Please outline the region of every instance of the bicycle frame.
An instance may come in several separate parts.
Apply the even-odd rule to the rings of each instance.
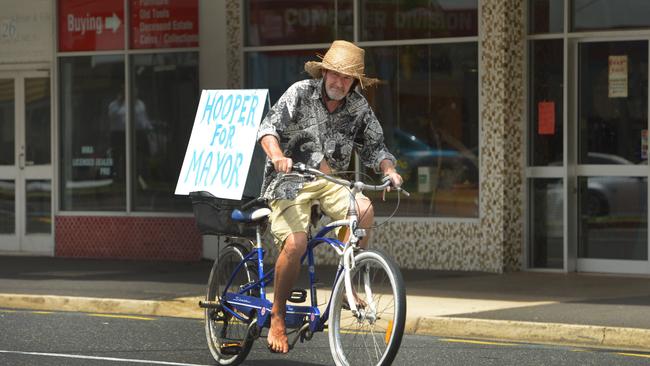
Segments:
[[[354,252],[358,247],[358,242],[365,234],[364,230],[358,228],[358,216],[356,208],[356,194],[366,189],[382,190],[388,186],[388,182],[381,186],[372,186],[359,182],[352,183],[331,177],[320,172],[303,166],[300,170],[350,188],[350,202],[346,219],[332,222],[320,229],[316,235],[308,241],[306,251],[301,260],[302,265],[307,259],[311,302],[311,306],[296,306],[287,304],[285,321],[287,328],[303,328],[306,324],[311,333],[324,330],[327,321],[329,317],[333,296],[331,296],[322,315],[318,307],[315,274],[315,261],[313,251],[319,245],[328,243],[341,257],[332,286],[332,290],[342,274],[344,278],[347,300],[351,310],[355,317],[359,314],[353,294],[349,272],[354,266]],[[241,261],[231,275],[225,289],[229,288],[233,281],[236,273],[249,263],[256,263],[258,271],[258,280],[248,284],[235,293],[223,292],[221,306],[227,312],[242,322],[250,324],[254,313],[257,313],[257,330],[256,334],[260,334],[262,328],[270,326],[270,319],[272,304],[266,297],[266,286],[272,283],[274,272],[273,268],[265,273],[263,264],[264,252],[261,239],[260,226],[256,230],[256,242],[253,246],[253,250]],[[326,237],[327,233],[339,227],[350,227],[348,241],[344,243],[337,239]],[[259,290],[259,296],[249,296],[243,294],[254,289]],[[366,294],[371,295],[371,289],[365,287]],[[248,319],[241,316],[238,312],[247,314]],[[369,307],[374,310],[374,304],[370,302]]]
[[[225,287],[229,288],[233,281],[235,274],[245,266],[255,263],[257,267],[257,280],[239,289],[238,293],[228,292],[223,292],[221,305],[225,311],[244,323],[251,323],[253,314],[257,312],[257,326],[259,330],[270,325],[270,317],[272,302],[267,299],[266,286],[272,283],[274,274],[273,268],[265,273],[263,260],[265,251],[262,247],[258,232],[258,240],[254,248],[237,266],[231,275]],[[330,298],[323,313],[319,310],[316,287],[314,249],[321,244],[327,244],[342,251],[346,245],[337,239],[325,237],[326,234],[340,226],[348,226],[351,220],[341,220],[325,226],[308,242],[306,253],[302,256],[301,265],[307,261],[309,280],[309,287],[311,302],[311,306],[298,306],[287,304],[287,311],[286,324],[288,328],[299,328],[307,321],[311,332],[323,331],[329,315],[332,298]],[[343,265],[339,264],[332,286],[334,286],[343,272]],[[259,296],[243,295],[252,290],[259,290]],[[243,317],[240,313],[247,314],[248,318]]]

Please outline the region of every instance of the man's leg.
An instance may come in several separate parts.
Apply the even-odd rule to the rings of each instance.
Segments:
[[[359,214],[359,224],[360,228],[366,229],[366,236],[359,242],[359,246],[364,249],[368,249],[368,242],[370,235],[372,226],[374,222],[374,210],[371,202],[368,198],[364,196],[365,197],[357,197],[356,201],[358,214]]]
[[[291,293],[291,290],[300,272],[300,262],[301,256],[306,252],[307,238],[306,233],[302,232],[297,232],[289,235],[285,241],[284,246],[279,255],[275,265],[274,282],[274,299],[271,314],[271,326],[269,330],[267,339],[270,349],[275,352],[286,353],[289,351],[285,322],[286,310],[286,303]]]
[[[330,183],[330,191],[319,197],[321,204],[321,208],[325,214],[334,220],[341,220],[347,217],[350,199],[349,190],[340,188],[340,186]],[[364,249],[368,249],[368,244],[371,228],[374,222],[374,210],[371,202],[369,198],[363,195],[358,195],[355,198],[356,209],[359,222],[359,227],[366,229],[366,236],[359,242],[359,246]],[[345,227],[345,236],[338,238],[345,242],[349,239],[349,228]]]

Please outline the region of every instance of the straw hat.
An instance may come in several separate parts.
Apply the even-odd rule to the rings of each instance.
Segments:
[[[305,62],[305,71],[315,78],[322,78],[322,69],[331,70],[358,79],[362,88],[376,84],[379,80],[378,79],[366,77],[364,73],[364,56],[366,51],[349,42],[341,40],[335,40],[332,44],[324,56],[317,55],[323,62],[311,61]]]

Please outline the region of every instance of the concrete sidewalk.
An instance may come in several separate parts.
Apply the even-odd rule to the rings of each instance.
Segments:
[[[519,272],[499,275],[480,273],[403,270],[407,293],[407,332],[414,334],[494,339],[650,351],[650,277]],[[209,261],[187,263],[127,261],[0,256],[0,308],[6,308],[113,313],[200,318],[203,314],[196,304],[203,297],[211,265]],[[333,268],[318,268],[322,282],[332,277]]]

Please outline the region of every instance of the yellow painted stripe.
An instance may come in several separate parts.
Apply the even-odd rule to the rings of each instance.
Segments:
[[[616,353],[616,354],[624,356],[637,357],[646,358],[650,358],[650,354],[644,354],[626,353]]]
[[[8,310],[0,309],[0,312],[10,313],[14,313],[17,311],[13,310]]]
[[[54,313],[50,311],[33,311],[30,313],[37,314],[41,314],[45,315],[52,314]]]
[[[117,318],[122,319],[143,320],[155,320],[155,318],[144,317],[136,316],[123,315],[103,314],[87,314],[90,316],[96,317]]]
[[[455,343],[464,343],[473,344],[488,345],[509,346],[516,346],[519,344],[507,343],[500,342],[480,341],[475,340],[453,339],[441,339],[441,341]]]

